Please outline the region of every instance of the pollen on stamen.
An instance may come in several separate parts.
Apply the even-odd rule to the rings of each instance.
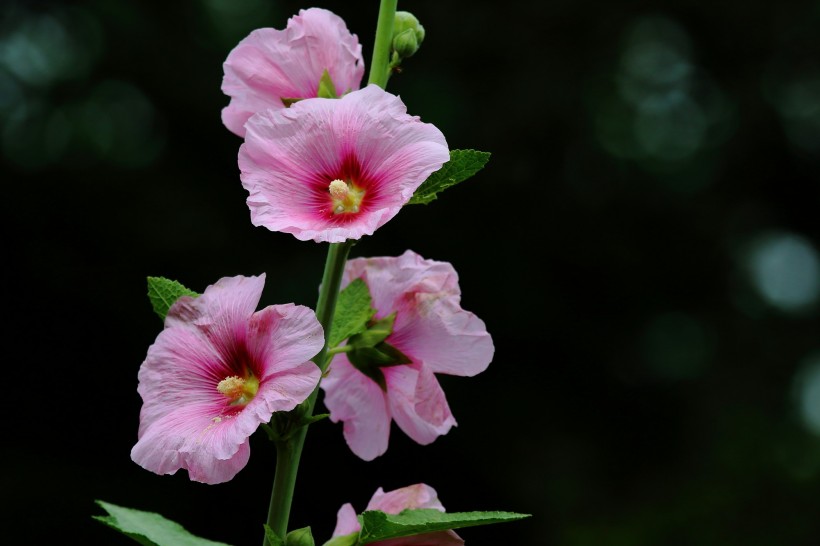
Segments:
[[[344,200],[348,196],[349,190],[348,184],[341,180],[335,179],[330,183],[329,188],[329,192],[332,197],[337,200]]]
[[[243,395],[245,380],[237,376],[230,376],[220,381],[216,388],[220,393],[233,400]]]

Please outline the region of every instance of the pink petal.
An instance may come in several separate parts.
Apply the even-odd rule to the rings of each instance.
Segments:
[[[337,523],[332,535],[334,537],[347,535],[361,530],[361,526],[358,520],[356,512],[350,503],[346,503],[341,507],[337,513]]]
[[[438,499],[435,489],[425,484],[421,483],[394,490],[386,493],[385,493],[381,487],[377,489],[368,504],[366,510],[378,510],[390,514],[397,514],[406,509],[434,509],[444,512],[444,508]]]
[[[386,451],[388,443],[391,420],[384,393],[376,383],[354,368],[342,354],[335,356],[329,368],[328,375],[319,383],[325,392],[324,403],[330,411],[330,419],[334,422],[344,421],[343,431],[345,439],[354,454],[366,461],[372,460]]]
[[[412,318],[406,321],[397,321],[395,332],[395,343],[401,346],[402,351],[422,361],[424,365],[434,372],[460,376],[473,376],[487,369],[494,355],[494,345],[483,321],[472,313],[461,309],[457,297],[440,297],[435,294],[418,293],[411,304],[414,309]]]
[[[339,99],[308,99],[282,110],[260,112],[247,121],[246,143],[240,147],[239,162],[243,186],[249,192],[248,203],[254,225],[292,234],[300,240],[339,242],[371,234],[395,215],[427,177],[449,159],[446,141],[438,129],[406,114],[406,109],[400,99],[371,84],[365,89],[350,93]],[[351,180],[365,191],[359,212],[334,214],[327,186],[335,179]]]
[[[439,436],[447,433],[456,422],[451,413],[444,394],[432,371],[423,366],[415,364],[382,368],[388,387],[388,400],[391,413],[398,426],[411,438],[420,444],[426,445],[432,442]]]
[[[324,346],[324,332],[313,311],[307,307],[290,304],[269,306],[253,314],[249,322],[247,343],[251,354],[258,361],[266,363],[262,375],[263,379],[271,375],[300,365],[313,358]]]
[[[364,63],[358,38],[349,32],[343,20],[326,9],[310,8],[289,19],[286,30],[264,29],[255,30],[231,51],[224,64],[223,92],[231,97],[231,102],[222,112],[222,120],[230,130],[240,136],[245,136],[244,124],[253,114],[269,109],[283,109],[282,98],[316,98],[319,82],[325,70],[329,72],[339,96],[351,90],[358,89],[364,70]]]

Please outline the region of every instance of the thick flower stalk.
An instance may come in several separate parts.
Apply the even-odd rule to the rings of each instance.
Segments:
[[[319,380],[320,370],[309,360],[324,346],[323,331],[310,308],[290,304],[269,306],[256,312],[264,284],[264,274],[257,277],[226,277],[209,287],[198,297],[183,296],[172,305],[165,320],[165,327],[151,346],[139,372],[139,393],[143,399],[137,443],[131,451],[131,458],[144,468],[159,474],[173,474],[180,469],[187,469],[191,480],[213,484],[230,480],[246,465],[250,454],[248,438],[261,424],[269,422],[274,412],[292,410],[309,396]]]
[[[388,492],[384,492],[381,487],[377,489],[367,506],[365,510],[377,510],[390,514],[398,514],[406,509],[433,509],[445,512],[444,508],[438,499],[436,491],[430,486],[423,484],[417,484]],[[461,545],[465,543],[453,530],[449,530],[374,542],[370,544],[374,546],[438,546]],[[337,524],[332,537],[349,535],[360,531],[361,525],[357,517],[355,510],[349,502],[340,508],[337,514]]]
[[[339,99],[310,99],[301,101],[286,109],[263,111],[250,118],[246,125],[246,140],[238,152],[242,184],[249,193],[248,201],[253,225],[293,234],[297,239],[337,243],[371,234],[395,215],[430,174],[439,169],[450,157],[444,135],[436,127],[406,113],[406,107],[399,98],[373,84],[364,89],[350,93]]]
[[[350,33],[342,19],[331,12],[320,8],[310,8],[289,19],[285,30],[266,28],[255,30],[231,51],[223,65],[224,72],[222,91],[231,98],[230,104],[222,110],[222,120],[226,127],[239,136],[245,136],[245,123],[253,114],[269,109],[284,109],[292,100],[317,97],[320,84],[326,72],[332,82],[336,96],[359,89],[365,68],[361,48],[357,36]]]
[[[386,452],[392,419],[412,439],[425,446],[457,425],[435,373],[463,376],[473,376],[485,370],[491,362],[494,350],[491,338],[480,318],[460,308],[460,291],[457,274],[449,263],[427,260],[409,250],[399,257],[361,258],[348,261],[344,273],[343,286],[360,277],[368,287],[376,310],[374,321],[394,318],[391,332],[385,339],[388,354],[402,355],[397,361],[375,363],[353,358],[354,353],[339,353],[334,356],[325,379],[319,384],[325,392],[324,401],[334,422],[342,421],[344,436],[352,451],[364,460],[371,460]]]

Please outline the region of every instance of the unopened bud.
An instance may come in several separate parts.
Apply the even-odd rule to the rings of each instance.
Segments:
[[[424,28],[413,14],[405,11],[397,11],[395,17],[393,31],[393,40],[392,45],[393,49],[400,57],[405,58],[412,56],[419,48],[425,37],[425,32]]]
[[[288,533],[285,540],[285,546],[314,546],[315,544],[310,527],[307,527],[295,530]]]

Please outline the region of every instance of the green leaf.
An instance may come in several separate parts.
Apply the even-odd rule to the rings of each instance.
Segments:
[[[163,277],[147,277],[148,292],[148,296],[154,310],[163,321],[167,314],[169,309],[178,298],[182,296],[188,296],[197,297],[199,294],[187,288],[180,283]]]
[[[269,525],[264,524],[265,535],[268,543],[272,546],[284,546],[285,544],[282,538],[278,535],[271,529]]]
[[[107,512],[109,516],[93,516],[93,518],[137,541],[145,546],[229,546],[225,543],[212,541],[197,537],[186,530],[180,525],[158,514],[122,507],[98,500],[94,501]]]
[[[527,514],[523,514],[508,512],[473,512],[447,513],[429,509],[418,509],[416,510],[405,510],[398,514],[394,515],[378,511],[366,511],[361,514],[362,526],[360,533],[359,544],[363,545],[382,540],[461,528],[519,520],[531,516]]]
[[[317,97],[322,98],[330,98],[334,99],[338,98],[335,86],[327,69],[323,73],[318,86],[317,93]]]
[[[483,168],[489,160],[491,153],[472,150],[450,150],[450,159],[441,169],[433,173],[415,192],[408,204],[427,204],[437,199],[437,194],[448,188],[466,180],[471,177]]]
[[[356,279],[340,292],[330,333],[328,337],[328,347],[332,348],[351,336],[364,331],[376,311],[372,307],[372,300],[367,286],[362,279]]]
[[[288,533],[285,540],[285,546],[314,546],[315,542],[310,527],[299,528]]]
[[[387,391],[386,379],[381,369],[383,367],[394,366],[404,364],[411,364],[412,360],[395,347],[386,342],[382,342],[374,347],[363,347],[357,348],[347,353],[347,358],[351,364],[364,374],[372,379],[381,387],[383,391]]]
[[[356,546],[358,542],[359,532],[354,532],[348,535],[345,535],[332,538],[326,542],[323,546]]]

